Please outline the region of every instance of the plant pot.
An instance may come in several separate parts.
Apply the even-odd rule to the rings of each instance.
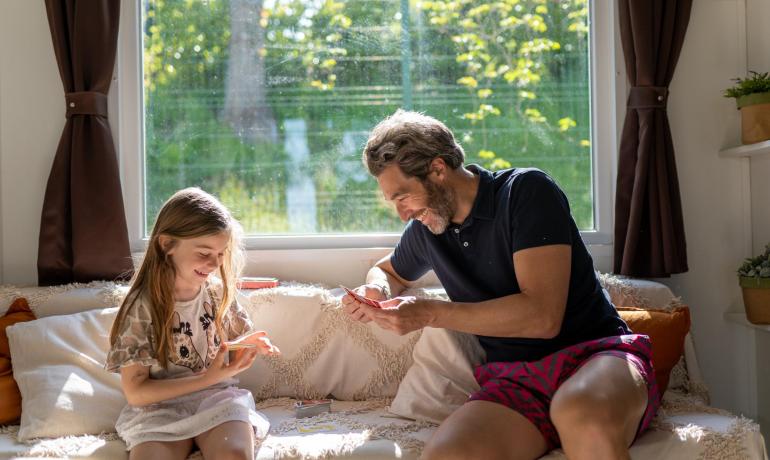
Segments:
[[[740,276],[739,283],[742,288],[743,294],[744,305],[748,321],[754,324],[770,324],[770,278],[762,278],[746,277]]]
[[[737,98],[737,105],[741,112],[742,144],[750,144],[770,140],[770,92],[751,94]]]

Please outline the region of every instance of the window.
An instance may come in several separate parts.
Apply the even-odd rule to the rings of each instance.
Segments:
[[[595,235],[595,242],[607,242],[611,167],[597,159],[614,156],[614,118],[602,113],[610,132],[600,133],[593,127],[602,122],[598,109],[614,109],[612,94],[601,96],[591,89],[612,87],[612,38],[607,1],[581,0],[509,0],[490,2],[471,0],[228,0],[144,0],[140,12],[135,4],[123,7],[136,22],[121,38],[121,152],[137,151],[139,156],[123,158],[124,172],[136,186],[137,204],[128,204],[132,234],[146,236],[163,201],[178,188],[196,185],[219,196],[243,224],[247,234],[264,239],[302,236],[301,241],[336,238],[340,245],[371,245],[373,241],[394,243],[403,225],[385,202],[359,158],[370,128],[400,107],[421,111],[440,119],[451,128],[466,151],[466,160],[495,170],[512,166],[537,166],[554,176],[568,195],[576,221],[585,236]],[[596,21],[600,14],[603,27],[591,27]]]

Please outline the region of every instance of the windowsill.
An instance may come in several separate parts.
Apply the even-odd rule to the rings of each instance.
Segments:
[[[749,157],[767,154],[770,154],[770,140],[752,144],[748,144],[730,148],[721,149],[719,153],[720,157]]]
[[[277,249],[246,249],[246,265],[243,272],[244,276],[268,276],[278,278],[282,281],[293,281],[325,285],[329,287],[335,287],[341,284],[348,286],[357,286],[364,283],[368,270],[382,258],[386,256],[393,250],[393,246],[383,246],[379,247],[357,248]],[[612,266],[612,245],[595,245],[587,244],[588,249],[593,259],[595,268],[602,272],[608,272]],[[430,272],[417,282],[418,286],[440,285],[434,273]],[[144,247],[133,251],[136,267],[144,256]]]
[[[766,332],[770,332],[770,325],[754,324],[748,321],[745,312],[726,312],[724,315],[725,320],[732,323]]]

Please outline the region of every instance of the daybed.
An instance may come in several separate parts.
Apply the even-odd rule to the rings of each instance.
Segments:
[[[241,300],[258,326],[266,331],[283,352],[281,357],[259,358],[252,368],[240,375],[241,385],[253,391],[259,408],[271,419],[271,430],[259,449],[257,458],[417,458],[436,424],[461,402],[474,383],[471,372],[472,364],[482,359],[477,344],[467,336],[432,328],[400,337],[372,326],[349,321],[339,308],[340,289],[289,283],[276,288],[241,292]],[[0,426],[0,458],[33,458],[38,457],[112,459],[128,458],[122,442],[112,430],[116,418],[124,403],[117,375],[105,372],[102,367],[107,348],[109,328],[126,287],[110,282],[49,288],[0,286],[0,316],[18,297],[26,298],[37,320],[21,322],[7,328],[13,374],[22,394],[21,423]],[[755,422],[709,406],[707,390],[701,379],[692,340],[689,334],[684,339],[682,357],[671,372],[663,406],[650,431],[640,437],[631,450],[633,459],[767,459],[764,441]],[[682,306],[663,284],[641,281],[630,281],[602,275],[601,279],[616,305],[633,306],[666,314]],[[332,412],[309,418],[295,419],[292,407],[295,399],[329,396],[333,396]],[[425,296],[443,296],[441,289],[419,289],[414,294]],[[565,458],[559,449],[543,457],[549,459]]]

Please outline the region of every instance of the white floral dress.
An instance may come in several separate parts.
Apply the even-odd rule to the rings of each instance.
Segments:
[[[137,364],[150,366],[150,379],[171,379],[195,375],[205,371],[216,357],[221,342],[214,325],[219,295],[215,285],[206,284],[195,299],[183,302],[176,302],[173,321],[173,349],[169,354],[169,363],[166,369],[160,366],[155,353],[151,314],[146,301],[141,298],[131,306],[115,343],[108,354],[105,368],[112,372],[119,372],[122,367]],[[116,424],[116,429],[121,438],[126,442],[128,450],[141,443],[151,441],[175,441],[192,438],[228,421],[243,421],[252,425],[258,438],[265,437],[269,428],[269,422],[262,414],[256,411],[253,396],[248,390],[237,388],[237,379],[228,379],[205,389],[165,401],[141,407],[128,405],[122,410]],[[252,324],[244,309],[234,300],[224,317],[222,326],[228,341],[254,330]]]

